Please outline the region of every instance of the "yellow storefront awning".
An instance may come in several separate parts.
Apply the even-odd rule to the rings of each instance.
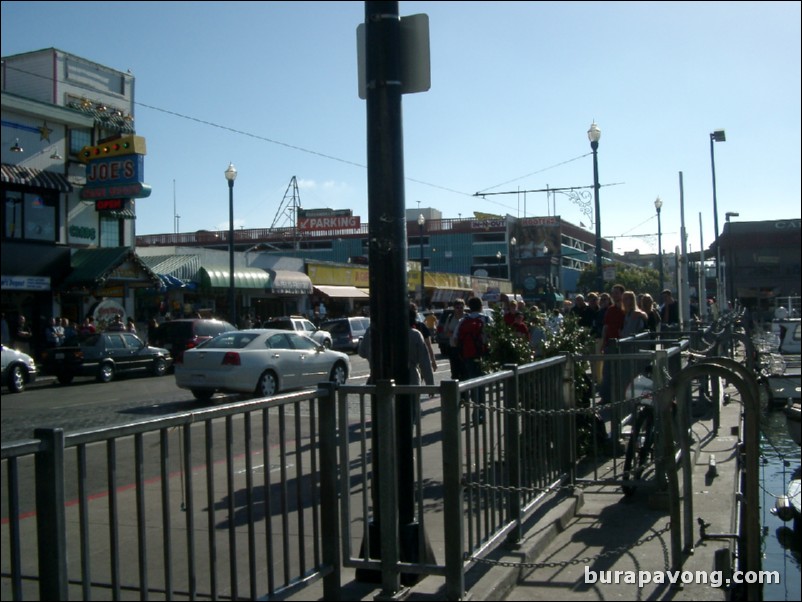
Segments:
[[[270,275],[264,270],[259,268],[245,267],[240,267],[234,269],[234,284],[235,288],[248,289],[259,289],[264,290],[269,283]],[[201,267],[198,272],[201,287],[220,288],[228,288],[230,285],[230,272],[228,268],[220,267]]]

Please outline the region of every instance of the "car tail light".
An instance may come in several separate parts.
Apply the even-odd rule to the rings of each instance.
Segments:
[[[227,352],[224,357],[222,361],[222,365],[228,365],[237,366],[241,365],[239,353],[233,352]]]

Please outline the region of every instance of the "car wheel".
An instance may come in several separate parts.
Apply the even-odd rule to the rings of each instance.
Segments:
[[[214,390],[200,389],[192,389],[191,392],[195,399],[201,401],[206,401],[210,400],[214,393]]]
[[[106,362],[100,365],[99,370],[97,377],[97,381],[103,383],[107,383],[113,380],[114,376],[114,367],[110,362]]]
[[[329,378],[330,381],[338,385],[342,385],[346,383],[348,372],[346,366],[341,362],[337,362],[332,369]]]
[[[72,374],[67,374],[63,373],[57,375],[57,379],[59,383],[64,385],[68,385],[72,382],[74,377]]]
[[[21,365],[16,365],[11,368],[9,374],[8,387],[11,393],[18,393],[23,391],[25,387],[26,371]]]
[[[272,396],[278,393],[278,380],[275,374],[271,371],[267,371],[262,374],[256,387],[255,394],[259,397],[267,397]]]
[[[327,349],[331,349],[332,347],[332,343],[331,339],[324,339],[323,344],[323,346]]]
[[[158,358],[154,361],[153,370],[153,374],[158,377],[163,376],[167,373],[167,367],[164,358]]]

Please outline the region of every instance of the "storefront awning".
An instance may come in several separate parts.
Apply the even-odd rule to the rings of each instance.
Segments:
[[[30,168],[17,165],[2,164],[0,171],[1,177],[3,183],[17,184],[34,188],[42,188],[64,192],[70,192],[73,188],[64,175],[49,171]]]
[[[181,254],[179,255],[172,254],[168,255],[139,255],[140,259],[155,273],[160,275],[168,275],[179,279],[185,283],[196,277],[200,267],[200,256],[193,254]]]
[[[234,269],[234,284],[235,288],[246,289],[266,289],[270,279],[269,274],[264,270],[259,268],[243,267],[239,267]],[[201,286],[215,288],[228,288],[230,285],[230,270],[226,267],[201,267],[198,272],[198,276]]]
[[[433,292],[431,302],[448,303],[453,302],[455,299],[460,298],[466,300],[473,295],[472,291],[468,289],[454,289],[438,288],[436,287]]]
[[[313,289],[311,279],[304,273],[295,271],[266,269],[270,277],[270,282],[266,290],[275,294],[296,295],[302,295],[311,294]]]
[[[64,288],[79,287],[95,288],[106,286],[108,282],[118,280],[141,285],[145,282],[157,287],[161,286],[161,280],[136,254],[130,247],[116,247],[114,248],[86,249],[78,249],[71,257],[70,263],[72,270],[63,283]]]
[[[369,298],[369,294],[362,289],[356,287],[350,286],[318,285],[314,287],[315,291],[331,298],[353,298],[358,299]]]

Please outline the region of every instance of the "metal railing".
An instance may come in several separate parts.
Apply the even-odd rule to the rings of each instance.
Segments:
[[[326,390],[312,391],[226,405],[122,426],[65,434],[61,429],[38,429],[34,439],[2,446],[2,507],[3,521],[2,598],[18,600],[52,600],[136,597],[238,599],[241,595],[254,599],[286,590],[325,574],[337,591],[337,547],[323,532],[336,533],[336,497],[334,466],[322,450],[334,431],[334,413],[321,403]]]
[[[242,402],[122,426],[66,434],[58,429],[38,429],[33,440],[2,445],[2,588],[3,600],[114,598],[274,598],[322,578],[326,600],[338,598],[343,565],[374,576],[386,595],[395,595],[405,577],[441,576],[448,600],[464,596],[466,572],[502,543],[521,541],[523,523],[539,508],[588,484],[620,486],[623,481],[622,425],[637,401],[625,385],[647,364],[651,364],[662,448],[656,449],[655,480],[666,487],[670,501],[672,566],[682,566],[682,539],[691,547],[692,496],[678,496],[680,473],[687,492],[690,467],[691,382],[707,374],[728,374],[729,365],[714,357],[710,369],[695,365],[692,379],[686,375],[687,340],[654,340],[649,336],[620,341],[618,352],[603,356],[613,381],[611,403],[599,405],[592,376],[587,396],[577,396],[577,380],[599,356],[558,356],[465,381],[445,381],[436,386],[397,386],[388,381],[367,385],[321,386],[316,390]],[[409,458],[399,455],[396,404],[411,401],[413,420]],[[410,501],[418,536],[410,545],[398,523],[401,498]],[[398,470],[412,469],[411,489],[399,491]]]

